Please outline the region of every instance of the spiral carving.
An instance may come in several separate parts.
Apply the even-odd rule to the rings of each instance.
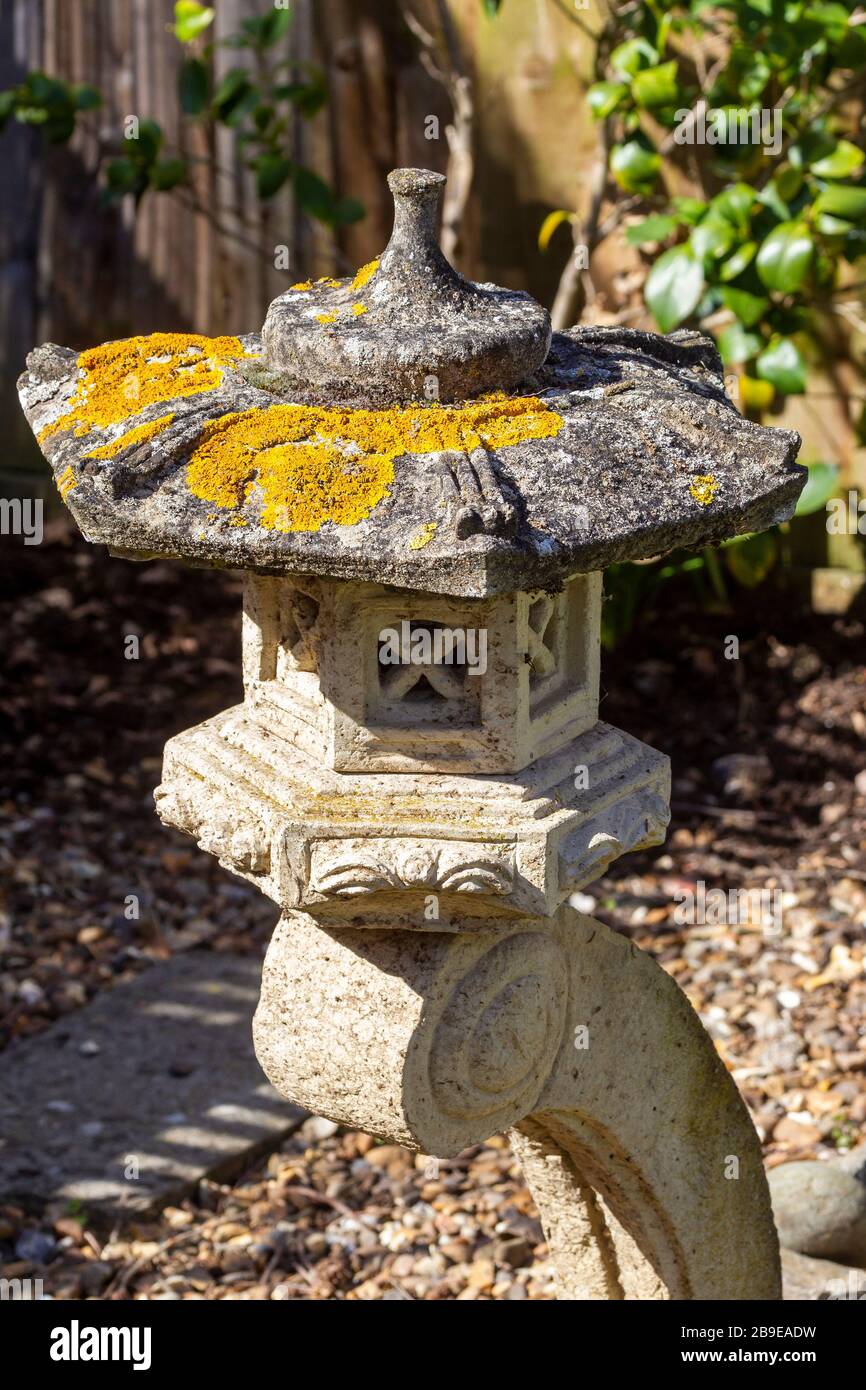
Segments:
[[[541,1092],[560,1048],[567,1005],[567,968],[563,950],[551,933],[522,931],[492,945],[453,986],[434,1032],[429,1053],[429,1082],[437,1112],[464,1125],[477,1123],[488,1135],[530,1110]]]

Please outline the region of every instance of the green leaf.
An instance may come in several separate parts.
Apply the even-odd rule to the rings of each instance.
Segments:
[[[731,225],[720,217],[715,217],[711,211],[691,232],[690,243],[695,255],[703,261],[718,259],[726,255],[734,243],[735,233]]]
[[[545,217],[538,234],[538,247],[541,252],[546,252],[553,236],[559,226],[574,220],[574,214],[562,209],[558,209],[551,212]]]
[[[744,242],[724,263],[719,269],[719,276],[722,281],[726,282],[734,279],[744,271],[754,258],[757,251],[757,242],[753,241]]]
[[[651,215],[639,223],[631,226],[627,229],[625,234],[627,242],[632,245],[642,245],[648,243],[663,241],[676,230],[679,224],[679,220],[675,215]]]
[[[292,11],[288,7],[275,8],[261,17],[258,30],[258,45],[264,49],[272,47],[288,32],[292,22]]]
[[[826,213],[817,213],[814,224],[816,229],[822,236],[843,236],[854,230],[854,224],[843,219],[833,217]]]
[[[751,211],[757,196],[757,191],[746,183],[737,183],[725,189],[712,200],[710,206],[712,211],[726,220],[742,233],[748,228]]]
[[[777,226],[764,241],[757,254],[756,265],[761,280],[769,289],[788,294],[798,289],[806,279],[813,259],[814,245],[808,226],[803,221],[788,221]]]
[[[757,201],[771,210],[782,223],[790,220],[791,215],[789,207],[780,195],[779,191],[774,182],[770,182],[759,192]]]
[[[807,479],[796,506],[795,515],[800,516],[809,515],[825,508],[827,502],[835,493],[838,483],[839,469],[834,465],[821,462],[816,462],[809,465]]]
[[[769,308],[770,302],[766,297],[756,295],[746,290],[726,286],[721,290],[720,295],[722,303],[733,312],[746,327],[752,327],[760,320]]]
[[[613,147],[610,159],[610,168],[617,183],[627,192],[646,192],[650,190],[661,168],[661,159],[658,153],[654,150],[641,138],[635,138]]]
[[[805,11],[804,18],[821,26],[825,31],[829,40],[834,43],[840,42],[844,37],[849,23],[850,15],[844,4],[836,3],[825,3],[809,6]]]
[[[131,158],[137,158],[148,163],[155,159],[163,143],[163,132],[161,126],[155,121],[149,118],[142,118],[138,124],[138,135],[123,142]]]
[[[334,205],[332,213],[332,221],[335,226],[353,223],[361,219],[365,214],[365,207],[359,200],[351,198],[339,198]]]
[[[210,85],[208,68],[199,58],[188,58],[181,66],[179,74],[179,95],[182,110],[189,115],[199,115],[207,103]]]
[[[772,532],[763,532],[742,537],[738,543],[725,550],[725,563],[731,574],[742,586],[750,589],[755,588],[764,581],[774,566],[777,556],[777,542]]]
[[[131,193],[140,193],[146,186],[146,177],[142,172],[141,166],[129,158],[118,158],[109,161],[106,167],[106,180],[109,194],[113,196],[120,196]]]
[[[718,334],[717,343],[720,354],[726,365],[732,365],[747,362],[759,352],[763,342],[759,336],[748,332],[741,323],[737,322],[727,327]]]
[[[775,175],[773,182],[780,198],[786,205],[796,196],[803,184],[803,174],[802,169],[790,164],[779,169]]]
[[[500,10],[503,0],[481,0],[482,8],[488,17],[495,18]]]
[[[629,88],[625,83],[610,81],[602,81],[594,84],[587,90],[587,100],[593,116],[596,120],[605,119],[617,108],[629,92]]]
[[[839,141],[832,153],[813,161],[810,166],[813,173],[819,178],[836,179],[847,178],[858,170],[864,162],[864,153],[856,145],[844,139]]]
[[[212,104],[217,119],[229,124],[241,117],[249,106],[255,105],[258,99],[258,93],[250,79],[248,72],[242,68],[233,68],[228,71],[220,82],[214,94]]]
[[[799,349],[792,340],[779,337],[772,340],[770,344],[757,359],[756,367],[758,378],[768,381],[783,395],[801,394],[805,391],[806,379],[806,363]]]
[[[266,152],[256,157],[251,166],[255,172],[257,192],[260,198],[267,199],[275,195],[291,175],[293,167],[291,160],[275,152]]]
[[[613,70],[633,78],[641,70],[650,67],[657,63],[659,55],[655,49],[645,38],[634,38],[624,42],[615,48],[611,54],[610,62]]]
[[[324,181],[312,171],[304,167],[296,167],[293,180],[296,197],[303,210],[319,220],[329,224],[333,221],[334,209],[334,199],[332,191]]]
[[[677,77],[678,65],[676,59],[665,63],[639,71],[633,78],[631,89],[633,97],[641,105],[648,108],[675,104],[679,95]]]
[[[673,211],[680,221],[689,225],[694,225],[699,222],[708,209],[708,204],[700,199],[682,196],[672,198],[671,206]]]
[[[307,68],[308,78],[306,82],[294,82],[276,86],[273,91],[274,97],[280,100],[289,100],[305,117],[312,117],[325,105],[328,95],[328,88],[324,73],[311,65]]]
[[[84,111],[99,108],[102,104],[102,94],[95,88],[87,84],[77,85],[73,90],[74,103],[77,110]]]
[[[164,191],[171,189],[185,180],[187,173],[187,165],[185,159],[174,157],[159,162],[151,167],[149,177],[150,184],[155,190]]]
[[[663,253],[653,265],[647,278],[644,295],[647,304],[654,316],[661,332],[667,333],[688,318],[699,302],[704,286],[703,266],[688,246],[677,246]]]
[[[74,112],[70,109],[58,112],[50,112],[44,127],[44,131],[50,143],[55,144],[62,144],[71,138],[75,129],[75,121]]]
[[[190,43],[212,23],[215,13],[214,9],[203,5],[194,0],[177,0],[174,7],[174,34],[181,43]]]
[[[866,214],[866,187],[857,187],[849,185],[832,185],[820,193],[813,206],[815,214],[824,213],[850,220],[858,220]]]

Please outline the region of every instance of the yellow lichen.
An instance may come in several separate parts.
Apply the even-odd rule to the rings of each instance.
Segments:
[[[361,289],[366,286],[378,269],[380,262],[378,258],[360,267],[357,271],[351,286],[352,290],[356,291]]]
[[[330,324],[336,321],[338,316],[336,312],[327,313],[316,315],[317,321],[324,325]]]
[[[77,481],[75,474],[70,464],[58,478],[56,484],[61,497],[65,501],[68,494],[75,486]]]
[[[249,356],[237,337],[207,337],[195,334],[161,333],[111,342],[86,350],[78,356],[77,365],[82,375],[63,415],[39,432],[39,443],[60,431],[72,428],[76,435],[84,435],[96,428],[102,429],[121,422],[153,404],[214,389],[221,384],[224,366]]]
[[[480,446],[496,449],[530,440],[554,437],[563,426],[563,418],[535,397],[507,397],[500,395],[455,406],[415,405],[380,411],[285,404],[231,413],[204,425],[200,439],[190,458],[187,479],[191,493],[222,508],[237,508],[260,493],[260,524],[282,532],[317,531],[326,521],[349,526],[365,518],[386,494],[393,481],[395,460],[403,455],[456,450],[466,452]]]
[[[701,475],[694,478],[689,488],[690,494],[699,505],[708,506],[712,502],[719,485],[713,475]]]
[[[367,306],[358,302],[357,304],[353,305],[351,312],[356,317],[360,316],[368,312]]]
[[[433,538],[437,529],[438,523],[434,521],[424,524],[409,541],[409,548],[413,550],[417,550],[426,546]]]
[[[291,290],[301,292],[309,291],[312,287],[312,281],[307,280],[303,282],[299,282],[291,286]]]
[[[91,450],[86,457],[100,459],[109,459],[131,446],[151,439],[168,427],[174,419],[174,413],[171,412],[154,420],[135,427],[120,436],[109,444]]]

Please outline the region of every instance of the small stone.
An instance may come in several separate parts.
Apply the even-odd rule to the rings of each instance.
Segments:
[[[773,1169],[768,1176],[772,1205],[781,1244],[803,1254],[854,1264],[866,1263],[866,1185],[834,1163],[808,1161],[783,1164]]]
[[[485,1290],[492,1288],[495,1281],[495,1267],[492,1259],[483,1258],[475,1261],[470,1268],[467,1278],[467,1284],[470,1289]]]
[[[399,1163],[408,1168],[411,1162],[411,1156],[408,1151],[397,1145],[378,1145],[368,1151],[367,1162],[374,1167],[387,1168],[394,1163]]]
[[[18,1259],[32,1262],[36,1264],[46,1264],[56,1252],[57,1246],[53,1237],[41,1232],[33,1230],[27,1230],[20,1235],[15,1245],[15,1253]]]
[[[320,1259],[327,1255],[329,1248],[329,1243],[323,1232],[315,1231],[307,1235],[305,1242],[305,1247],[311,1258],[315,1261]]]
[[[517,1268],[531,1263],[533,1256],[533,1247],[527,1239],[521,1236],[503,1238],[497,1240],[494,1247],[494,1258],[498,1264],[503,1264],[513,1268]]]
[[[300,1133],[307,1141],[323,1141],[333,1136],[337,1131],[339,1127],[337,1123],[320,1116],[312,1116],[303,1123],[300,1129]]]
[[[807,1118],[803,1123],[791,1115],[786,1115],[776,1125],[773,1131],[773,1137],[776,1142],[787,1144],[799,1148],[804,1148],[818,1143],[822,1137],[820,1129]]]
[[[725,795],[751,801],[757,798],[762,789],[771,782],[773,774],[769,759],[763,754],[752,754],[732,753],[716,759],[712,765],[712,773]]]
[[[861,1183],[866,1184],[866,1144],[861,1143],[845,1154],[840,1156],[833,1161],[834,1166],[858,1179]]]
[[[113,1275],[114,1267],[106,1261],[92,1260],[83,1265],[78,1272],[83,1295],[87,1297],[92,1297],[101,1293]]]

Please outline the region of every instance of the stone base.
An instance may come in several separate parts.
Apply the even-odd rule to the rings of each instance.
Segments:
[[[386,927],[334,928],[298,911],[283,916],[268,951],[254,1033],[257,1056],[280,1093],[331,1119],[444,1158],[509,1127],[542,1215],[567,1298],[779,1299],[779,1257],[758,1138],[733,1082],[683,993],[649,957],[601,923],[563,906],[553,919],[493,919],[472,933],[418,933]]]

